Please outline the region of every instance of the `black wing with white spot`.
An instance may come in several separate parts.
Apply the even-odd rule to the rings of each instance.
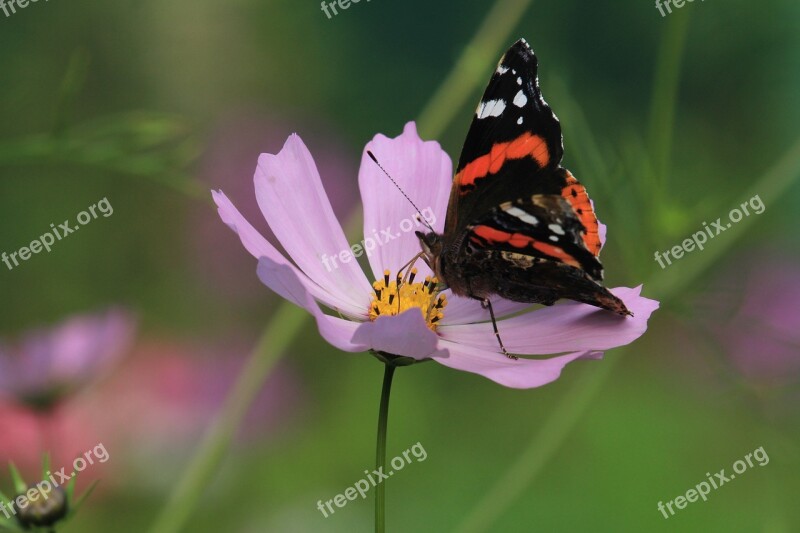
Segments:
[[[515,140],[526,132],[540,136],[544,139],[550,152],[549,165],[555,168],[561,161],[563,153],[562,136],[559,121],[543,97],[538,82],[538,58],[524,39],[520,39],[504,54],[491,78],[477,107],[460,156],[457,172],[461,171],[465,166],[482,155],[489,153],[495,144]]]
[[[564,186],[563,178],[554,171],[559,167],[563,154],[562,137],[559,121],[543,98],[538,83],[538,59],[524,39],[520,39],[502,57],[477,107],[461,153],[454,181],[446,228],[457,233],[464,228],[468,220],[507,200],[509,191],[522,192],[529,196],[537,193],[558,194]]]
[[[602,264],[586,247],[583,236],[583,226],[565,199],[558,195],[532,195],[534,196],[501,203],[467,227],[467,243],[476,249],[489,249],[517,254],[521,256],[529,256],[539,260],[560,263],[584,271],[588,276],[596,281],[601,281],[603,277]]]

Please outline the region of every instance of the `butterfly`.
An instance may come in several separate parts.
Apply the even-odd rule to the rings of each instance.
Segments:
[[[598,221],[586,190],[568,170],[561,166],[563,142],[559,121],[543,98],[538,82],[538,59],[526,41],[520,38],[501,58],[476,110],[461,153],[451,190],[443,233],[417,231],[425,262],[454,294],[478,300],[488,309],[502,352],[511,357],[503,346],[489,298],[494,295],[517,302],[551,305],[560,299],[570,299],[624,315],[632,315],[623,302],[602,285],[603,269],[598,257],[601,246]]]

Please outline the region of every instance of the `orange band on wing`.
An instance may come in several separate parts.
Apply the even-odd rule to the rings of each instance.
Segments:
[[[476,180],[498,172],[508,159],[521,159],[527,157],[533,158],[541,168],[547,167],[550,159],[549,151],[545,140],[540,136],[527,132],[511,141],[493,145],[489,153],[479,157],[467,164],[455,177],[460,188],[470,185],[474,185]]]
[[[529,236],[519,233],[512,233],[506,232],[484,225],[480,225],[472,228],[473,233],[490,244],[507,243],[513,247],[522,249],[529,246],[548,256],[552,257],[564,263],[577,268],[582,268],[580,264],[574,257],[567,253],[560,247],[539,241]],[[472,240],[477,241],[473,236]]]
[[[583,236],[584,243],[589,251],[596,256],[600,253],[601,243],[599,233],[599,225],[587,192],[584,186],[580,184],[572,174],[567,171],[567,184],[562,190],[562,195],[570,204],[578,216],[580,221],[584,227],[586,232]]]

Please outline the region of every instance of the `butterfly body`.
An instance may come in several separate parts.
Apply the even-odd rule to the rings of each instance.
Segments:
[[[542,97],[537,78],[538,60],[524,39],[520,40],[509,49],[500,61],[478,106],[465,142],[454,179],[443,233],[417,233],[425,260],[440,280],[456,294],[487,302],[494,295],[513,301],[549,305],[562,298],[579,301],[624,315],[631,315],[623,303],[602,285],[603,271],[598,256],[601,245],[598,222],[585,188],[560,164],[563,153],[561,129],[558,120]]]

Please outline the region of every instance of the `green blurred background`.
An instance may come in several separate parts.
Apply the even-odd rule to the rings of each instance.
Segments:
[[[693,2],[663,18],[651,2],[533,1],[500,47],[524,36],[538,53],[543,93],[563,122],[567,165],[586,186],[610,232],[604,259],[609,286],[645,284],[644,295],[663,301],[646,334],[629,348],[609,351],[604,361],[574,363],[554,384],[528,391],[508,390],[480,377],[428,363],[397,371],[389,425],[389,458],[420,441],[429,455],[389,483],[387,518],[389,531],[501,531],[799,531],[800,338],[778,338],[766,327],[742,331],[735,319],[755,300],[759,314],[779,313],[777,320],[798,321],[800,302],[774,309],[757,276],[778,264],[798,288],[798,142],[800,67],[800,4],[786,0]],[[234,372],[216,372],[242,362],[280,302],[255,276],[255,263],[215,215],[207,190],[222,187],[262,230],[251,188],[258,153],[275,153],[294,130],[306,140],[342,219],[357,206],[357,166],[363,145],[376,133],[398,135],[406,121],[416,119],[476,34],[491,7],[487,2],[362,1],[329,20],[316,2],[252,1],[91,2],[54,0],[32,4],[7,18],[0,13],[0,251],[10,252],[106,196],[115,213],[10,271],[0,265],[0,334],[11,341],[27,329],[114,304],[133,309],[138,317],[137,342],[117,371],[65,400],[65,424],[82,415],[95,428],[92,440],[106,442],[112,459],[85,477],[102,479],[97,491],[65,531],[145,531],[151,526],[233,382]],[[310,321],[284,356],[266,387],[279,391],[259,400],[189,520],[186,531],[370,531],[373,500],[358,500],[324,519],[315,506],[355,483],[372,464],[382,365],[366,354],[341,354],[323,342]],[[652,257],[755,194],[760,194],[767,208],[662,271]],[[762,445],[771,459],[666,520],[656,508]],[[476,103],[501,49],[488,62],[470,65],[476,85],[437,139],[455,160]],[[504,505],[484,507],[487,492],[513,470]],[[793,356],[772,365],[766,377],[741,370],[773,360],[776,341]],[[133,390],[145,400],[123,415],[108,406]],[[165,410],[192,420],[181,431],[158,421]],[[20,438],[13,424],[5,421],[0,443]],[[166,360],[181,362],[168,372],[158,365]]]

